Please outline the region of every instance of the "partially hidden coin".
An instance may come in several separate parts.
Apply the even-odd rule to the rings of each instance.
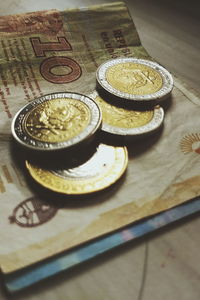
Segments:
[[[104,189],[110,186],[118,180],[126,170],[128,162],[128,155],[126,147],[117,147],[111,146],[104,144],[100,144],[97,149],[96,153],[85,163],[77,167],[69,169],[67,167],[63,167],[63,169],[45,169],[33,164],[29,161],[26,160],[26,166],[30,174],[34,180],[44,187],[53,191],[64,194],[71,195],[86,194],[96,192]]]
[[[164,99],[171,93],[173,86],[173,79],[171,74],[163,67],[157,63],[152,61],[148,60],[133,58],[120,58],[116,59],[109,60],[100,65],[96,73],[96,77],[98,86],[103,89],[107,92],[124,101],[128,104],[136,102],[142,103],[147,102],[158,101]]]
[[[102,124],[102,130],[107,133],[123,136],[136,136],[145,135],[155,131],[162,125],[164,118],[164,112],[163,108],[157,105],[153,108],[149,110],[141,110],[143,111],[138,110],[128,109],[124,107],[120,107],[110,104],[108,100],[109,96],[107,96],[108,98],[104,100],[98,93],[99,92],[95,91],[89,95],[99,106],[101,108],[103,121]]]
[[[38,98],[24,106],[14,117],[11,127],[14,138],[22,145],[35,150],[57,150],[71,147],[79,144],[94,135],[95,132],[100,128],[102,119],[101,112],[97,104],[87,96],[70,92],[63,93],[54,93],[42,96],[43,97]]]

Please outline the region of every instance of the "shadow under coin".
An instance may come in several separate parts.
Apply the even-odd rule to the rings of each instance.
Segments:
[[[96,88],[97,92],[102,99],[109,104],[110,104],[119,108],[124,108],[127,110],[133,110],[144,111],[153,109],[156,105],[160,105],[161,106],[166,110],[171,106],[171,94],[167,95],[161,99],[143,100],[134,100],[124,99],[108,92],[100,87],[98,83],[97,82]]]
[[[85,163],[87,161],[93,156],[96,151],[99,144],[99,140],[98,136],[93,139],[90,143],[82,145],[78,147],[75,147],[69,150],[68,149],[52,151],[37,151],[31,150],[21,146],[12,139],[10,146],[11,155],[15,163],[20,167],[24,169],[25,163],[26,160],[31,162],[32,164],[40,166],[42,168],[48,169],[63,168],[64,166],[68,166],[68,168],[73,168]]]
[[[26,160],[28,161],[29,165],[38,167],[47,171],[50,176],[52,172],[56,173],[59,178],[59,173],[61,178],[66,169],[69,174],[71,168],[72,169],[78,167],[92,158],[98,149],[100,136],[96,140],[87,147],[72,152],[64,151],[57,151],[53,153],[43,153],[27,150],[18,145],[15,141],[11,141],[10,148],[11,154],[15,164],[20,168],[24,175],[27,184],[34,196],[56,208],[72,207],[76,208],[94,205],[107,201],[112,197],[114,197],[118,190],[124,182],[126,175],[124,174],[119,176],[116,180],[116,182],[111,182],[91,192],[83,192],[72,194],[68,193],[68,191],[59,192],[50,187],[46,187],[40,183],[37,182],[30,174],[25,165]],[[74,180],[75,184],[79,185],[79,180],[76,178],[72,178],[72,182]]]
[[[150,133],[145,134],[131,137],[113,135],[109,133],[103,132],[101,134],[101,139],[104,144],[110,145],[118,147],[122,147],[126,146],[128,150],[129,158],[139,156],[146,152],[157,143],[158,143],[162,135],[164,127],[163,123],[158,129]]]

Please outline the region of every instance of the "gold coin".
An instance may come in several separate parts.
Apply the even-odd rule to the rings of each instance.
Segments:
[[[83,131],[88,125],[90,121],[91,117],[91,112],[86,104],[75,99],[65,98],[60,98],[58,99],[54,99],[37,106],[27,114],[24,120],[23,125],[24,129],[28,135],[37,140],[44,142],[48,142],[52,143],[57,142],[61,142],[72,139]]]
[[[145,111],[141,111],[131,110],[124,108],[115,106],[105,101],[99,96],[95,97],[95,101],[100,107],[102,111],[103,122],[104,122],[109,125],[117,127],[125,128],[129,129],[130,128],[136,128],[142,126],[143,126],[151,121],[153,116],[153,110]]]
[[[125,107],[119,107],[111,104],[107,101],[100,97],[100,95],[95,91],[88,96],[93,99],[99,106],[101,108],[103,121],[102,128],[103,131],[117,135],[132,136],[140,135],[152,132],[153,131],[160,127],[164,119],[164,112],[162,108],[158,105],[150,110],[142,111],[124,108]],[[110,99],[108,95],[106,99]]]
[[[56,192],[71,195],[81,194],[85,194],[99,191],[108,187],[118,180],[126,170],[128,162],[128,155],[126,147],[116,147],[103,144],[100,144],[97,149],[96,153],[85,163],[77,167],[69,169],[67,167],[63,167],[63,169],[55,169],[51,170],[42,168],[33,164],[29,161],[26,161],[26,166],[31,176],[40,184],[44,187]]]
[[[106,73],[106,78],[108,82],[113,88],[117,89],[122,92],[132,94],[141,95],[145,95],[154,93],[158,91],[162,87],[163,81],[161,75],[154,69],[146,65],[130,62],[126,62],[128,63],[123,63],[111,66]]]
[[[158,64],[153,61],[135,58],[127,57],[129,58],[121,58],[109,60],[101,64],[97,70],[96,75],[97,82],[97,86],[99,90],[103,90],[113,96],[127,104],[139,102],[141,103],[148,102],[155,102],[162,99],[166,98],[171,92],[173,87],[173,79],[171,75],[165,68]]]
[[[36,150],[43,150],[47,151],[64,149],[79,145],[83,142],[91,138],[97,132],[101,125],[102,117],[101,112],[97,104],[91,99],[85,95],[69,92],[61,93],[54,93],[43,96],[34,100],[23,107],[15,116],[12,122],[11,128],[13,136],[21,145]]]

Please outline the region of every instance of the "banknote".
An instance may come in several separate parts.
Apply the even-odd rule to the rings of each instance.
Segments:
[[[15,113],[26,103],[37,97],[51,92],[74,91],[86,94],[90,94],[96,87],[95,74],[98,65],[111,58],[128,57],[150,58],[142,46],[134,24],[125,4],[120,2],[81,9],[74,9],[60,12],[54,11],[37,12],[12,16],[0,17],[0,55],[1,59],[0,70],[1,89],[0,94],[0,103],[1,107],[0,118],[1,129],[0,134],[1,161],[0,186],[1,197],[0,226],[1,245],[0,252],[0,265],[3,273],[7,274],[54,256],[128,225],[134,222],[174,207],[200,195],[199,181],[200,149],[199,117],[200,105],[199,97],[194,95],[193,91],[186,89],[176,80],[172,95],[165,106],[165,120],[163,128],[154,135],[142,140],[134,141],[128,145],[129,157],[128,169],[124,177],[112,188],[97,194],[78,199],[56,195],[52,193],[41,191],[37,185],[30,180],[24,166],[24,156],[11,139],[10,123]]]
[[[4,276],[4,282],[8,291],[12,293],[16,292],[35,284],[40,281],[60,273],[88,260],[106,252],[116,247],[126,243],[165,226],[170,223],[174,222],[178,220],[200,211],[200,197],[192,200],[174,208],[172,208],[148,219],[142,220],[135,224],[128,226],[120,231],[106,236],[70,251],[53,258],[49,261],[45,261],[18,272],[14,272]]]

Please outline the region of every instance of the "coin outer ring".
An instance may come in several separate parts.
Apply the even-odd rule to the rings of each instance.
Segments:
[[[25,161],[26,166],[30,174],[34,179],[37,182],[44,187],[53,191],[56,192],[69,195],[87,194],[97,192],[109,187],[113,184],[123,175],[127,168],[128,164],[128,152],[126,147],[118,147],[108,146],[115,148],[115,163],[104,173],[96,177],[79,180],[73,180],[62,178],[47,170],[32,166],[29,161]]]
[[[163,108],[158,105],[153,108],[154,112],[153,117],[150,121],[150,122],[142,126],[134,128],[124,128],[113,126],[110,125],[105,123],[103,119],[102,123],[102,127],[101,130],[105,132],[117,135],[126,136],[138,136],[143,134],[147,134],[153,132],[153,131],[158,129],[162,124],[164,120],[164,112]],[[95,90],[93,93],[89,95],[89,97],[95,100],[99,95],[98,94]]]
[[[96,78],[99,85],[105,90],[109,93],[114,95],[119,98],[126,99],[124,100],[138,101],[140,102],[145,101],[160,100],[166,98],[171,92],[173,88],[173,78],[171,74],[163,67],[157,63],[152,61],[142,59],[134,58],[117,58],[119,59],[115,59],[109,60],[99,66],[96,73]],[[122,92],[116,89],[109,84],[106,78],[106,72],[108,68],[121,63],[129,63],[127,62],[132,63],[143,64],[155,70],[162,76],[163,82],[162,88],[156,92],[151,94],[143,95],[131,94]]]
[[[96,103],[91,99],[87,96],[81,94],[75,93],[67,92],[65,93],[56,93],[48,94],[36,99],[31,102],[27,104],[18,111],[13,120],[11,125],[11,129],[13,137],[22,145],[31,149],[42,151],[46,151],[59,150],[72,147],[91,137],[100,127],[102,122],[102,116],[101,111]],[[91,118],[90,122],[84,131],[79,134],[73,138],[67,141],[54,143],[39,141],[33,138],[24,131],[23,127],[23,123],[24,119],[29,112],[34,108],[39,105],[45,102],[57,99],[61,99],[64,98],[68,98],[78,100],[86,104],[89,109],[91,114]]]

